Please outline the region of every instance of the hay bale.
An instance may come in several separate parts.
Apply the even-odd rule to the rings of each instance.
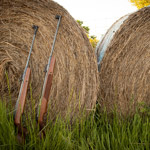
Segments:
[[[38,25],[39,27],[36,37],[30,62],[30,66],[32,70],[31,82],[33,97],[35,104],[34,106],[37,107],[42,89],[44,77],[44,69],[47,63],[50,54],[55,32],[56,31],[57,21],[55,18],[56,14],[62,15],[62,19],[58,33],[54,53],[56,59],[55,72],[54,70],[53,83],[49,101],[50,111],[49,109],[50,118],[54,120],[57,115],[65,116],[68,109],[71,109],[71,117],[78,115],[80,105],[81,109],[92,109],[95,105],[97,97],[97,77],[96,60],[90,44],[86,35],[83,30],[69,14],[65,9],[58,4],[50,0],[34,0],[32,1],[28,0],[24,1],[20,0],[0,1],[0,49],[0,94],[2,99],[6,98],[7,103],[11,103],[8,99],[9,95],[6,77],[6,71],[8,76],[12,103],[15,105],[19,91],[20,85],[21,84],[19,80],[23,72],[32,40],[34,32],[31,25]],[[31,97],[28,91],[28,103]]]
[[[137,106],[142,102],[149,106],[150,104],[150,82],[149,84],[150,78],[150,39],[149,41],[150,33],[150,7],[144,8],[134,13],[129,15],[129,16],[120,27],[115,34],[113,38],[107,47],[103,59],[100,64],[100,74],[99,72],[100,80],[100,89],[99,93],[100,97],[99,103],[101,104],[102,108],[106,106],[107,111],[110,112],[116,107],[117,111],[123,115],[134,114]]]
[[[115,34],[122,24],[128,17],[130,15],[126,15],[122,17],[118,20],[110,27],[106,33],[102,38],[103,39],[98,42],[100,43],[98,43],[95,51],[96,53],[98,65],[98,69],[100,72],[100,64],[103,58],[108,46],[109,46],[109,45]]]

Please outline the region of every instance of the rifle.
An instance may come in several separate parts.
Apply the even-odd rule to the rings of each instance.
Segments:
[[[31,46],[27,60],[26,64],[22,77],[22,81],[20,89],[18,98],[16,103],[14,115],[14,123],[18,129],[18,134],[22,134],[21,119],[22,114],[23,114],[25,102],[26,97],[27,93],[27,89],[28,89],[29,82],[31,71],[29,67],[27,66],[29,66],[29,62],[31,54],[33,47],[34,42],[35,40],[36,34],[38,30],[38,26],[33,25],[33,27],[32,27],[34,30],[34,34]],[[23,134],[25,133],[25,129],[23,127]]]
[[[56,59],[55,58],[53,55],[54,48],[57,35],[61,19],[61,16],[57,15],[56,14],[55,19],[58,19],[57,27],[56,30],[53,43],[52,48],[48,62],[48,64],[46,68],[46,73],[43,86],[42,92],[39,105],[37,117],[37,120],[39,124],[40,128],[40,131],[44,126],[44,115],[45,115],[47,111],[47,107],[50,94],[50,92],[52,84],[53,73]]]

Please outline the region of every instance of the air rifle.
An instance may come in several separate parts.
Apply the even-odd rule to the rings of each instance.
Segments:
[[[16,103],[14,115],[14,123],[15,125],[18,129],[18,134],[22,134],[22,129],[23,131],[23,135],[25,131],[26,130],[21,127],[21,117],[23,113],[24,109],[25,101],[27,93],[27,89],[28,89],[29,82],[31,71],[29,67],[27,66],[29,66],[29,62],[31,54],[33,47],[33,46],[35,39],[36,34],[38,30],[38,26],[33,25],[34,33],[34,34],[31,46],[27,60],[26,64],[22,77],[22,81],[20,89],[18,98]]]
[[[55,34],[53,43],[52,48],[48,62],[46,69],[46,73],[43,86],[42,92],[39,105],[37,116],[37,120],[39,124],[40,128],[41,131],[44,126],[44,115],[45,115],[47,111],[47,107],[50,94],[50,92],[52,84],[53,73],[54,69],[55,61],[55,57],[53,55],[54,48],[55,44],[58,31],[61,19],[61,16],[57,15],[56,14],[55,19],[58,19],[57,28]]]

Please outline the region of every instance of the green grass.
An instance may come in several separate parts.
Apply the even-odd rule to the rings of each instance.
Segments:
[[[119,119],[116,113],[113,114],[112,117],[108,116],[106,112],[100,114],[99,112],[93,113],[86,119],[78,120],[72,125],[70,125],[69,120],[65,122],[61,119],[57,119],[55,123],[49,122],[45,129],[46,135],[45,139],[40,138],[40,132],[35,120],[30,119],[26,120],[26,126],[28,130],[28,135],[26,136],[25,143],[21,144],[17,141],[16,137],[17,133],[13,121],[13,113],[9,111],[6,107],[4,103],[0,99],[0,150],[6,149],[7,150],[12,149],[16,150],[18,149],[23,150],[21,149],[30,150],[46,150],[44,149],[53,150],[150,150],[150,120],[148,115],[135,114],[133,118],[127,119]]]

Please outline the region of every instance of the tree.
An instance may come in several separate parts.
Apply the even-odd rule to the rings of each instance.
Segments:
[[[88,26],[83,26],[83,21],[77,20],[78,24],[83,28],[88,35],[89,35],[89,30],[90,30]]]
[[[150,0],[129,0],[131,3],[139,9],[140,9],[149,5],[150,5]]]
[[[93,35],[91,36],[89,36],[89,34],[90,28],[87,26],[83,26],[83,21],[77,20],[77,21],[79,24],[85,31],[87,35],[87,37],[88,37],[91,44],[93,48],[95,48],[98,42],[97,37]]]
[[[91,38],[91,35],[89,39],[89,40],[93,48],[96,48],[98,41],[96,37],[94,36],[96,38]]]

